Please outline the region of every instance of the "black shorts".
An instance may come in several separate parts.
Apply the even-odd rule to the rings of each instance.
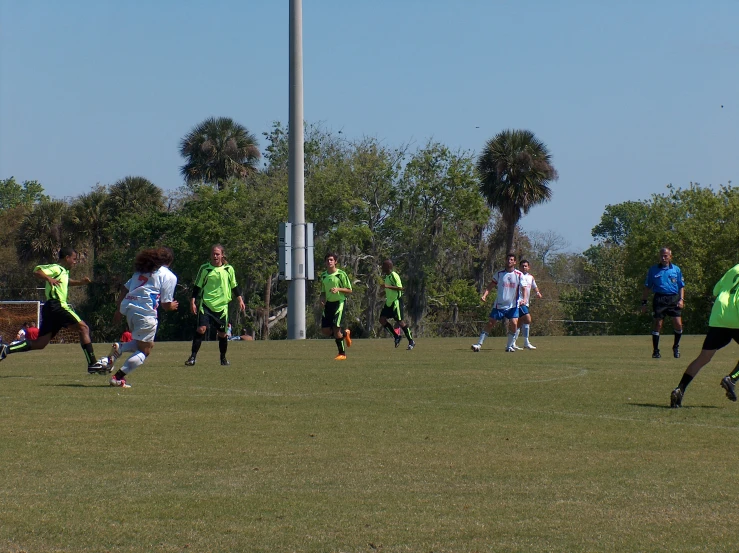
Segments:
[[[402,321],[403,317],[403,305],[400,300],[396,300],[389,306],[385,304],[382,309],[380,315],[381,319],[383,317],[387,319],[393,319],[398,322]]]
[[[80,322],[80,318],[69,306],[65,307],[56,299],[49,299],[43,305],[41,312],[41,322],[39,330],[39,337],[51,334],[52,339],[62,328],[74,325]]]
[[[202,327],[204,326],[208,328],[212,325],[216,326],[217,330],[226,333],[228,325],[228,309],[224,309],[221,313],[209,309],[204,303],[201,307],[201,311],[198,315],[198,327]]]
[[[344,304],[346,302],[336,301],[327,301],[324,306],[321,325],[322,328],[341,328],[343,318]]]
[[[677,307],[680,298],[679,294],[672,295],[668,294],[655,294],[653,300],[653,319],[663,319],[667,316],[674,317],[681,317],[682,310]]]
[[[704,340],[702,348],[704,350],[718,350],[728,345],[732,339],[739,344],[739,329],[735,329],[719,327],[709,327],[709,330]]]

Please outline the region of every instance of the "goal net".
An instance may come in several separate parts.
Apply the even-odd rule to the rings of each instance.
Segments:
[[[19,331],[24,323],[32,323],[40,327],[41,301],[0,301],[0,335],[5,343],[9,343],[15,340]],[[79,335],[77,331],[62,328],[50,343],[75,343],[79,341]]]

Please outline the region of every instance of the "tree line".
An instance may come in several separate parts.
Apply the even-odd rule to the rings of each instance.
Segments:
[[[520,218],[553,194],[549,184],[558,178],[548,148],[529,131],[504,130],[487,142],[478,156],[433,142],[414,149],[407,145],[390,147],[370,137],[351,142],[316,125],[307,126],[305,142],[305,178],[306,220],[314,223],[316,273],[322,269],[324,252],[336,251],[356,290],[347,305],[347,320],[355,336],[375,336],[382,297],[380,264],[390,257],[404,280],[407,317],[419,336],[476,335],[490,308],[479,304],[480,291],[501,266],[507,250],[529,258],[546,299],[534,306],[534,332],[556,334],[643,332],[650,321],[635,314],[643,277],[661,245],[669,245],[688,279],[686,331],[696,328],[708,303],[713,272],[721,276],[726,266],[710,271],[705,255],[719,255],[709,226],[728,229],[714,217],[723,212],[727,222],[737,192],[728,185],[717,192],[695,185],[644,201],[608,206],[593,234],[597,244],[581,254],[564,252],[568,244],[555,232],[524,234],[518,226]],[[277,235],[279,222],[287,221],[288,131],[278,122],[264,136],[263,158],[255,136],[229,118],[212,118],[197,125],[181,140],[183,187],[168,194],[143,177],[129,176],[109,185],[98,185],[78,197],[62,200],[48,197],[39,182],[16,183],[13,177],[0,181],[0,298],[5,299],[41,299],[29,272],[36,263],[53,261],[60,245],[74,244],[84,260],[76,269],[92,277],[94,285],[70,291],[76,310],[90,324],[96,341],[111,340],[121,332],[111,323],[117,289],[129,277],[137,250],[163,244],[175,251],[174,271],[179,275],[178,300],[187,302],[195,273],[214,243],[221,243],[236,272],[248,310],[246,316],[231,314],[235,329],[254,332],[258,338],[283,338],[286,334],[287,284],[277,280]],[[192,315],[182,310],[163,319],[159,339],[188,340],[193,329]],[[308,282],[307,337],[319,336],[320,315],[318,282]],[[727,250],[719,260],[732,257]]]

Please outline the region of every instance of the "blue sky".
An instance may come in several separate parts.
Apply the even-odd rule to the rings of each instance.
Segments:
[[[432,139],[457,150],[479,152],[486,140],[505,128],[528,128],[549,146],[559,176],[551,203],[533,209],[520,223],[525,231],[555,231],[570,242],[570,251],[581,251],[591,244],[590,232],[607,205],[665,192],[668,182],[683,188],[692,182],[715,187],[739,179],[739,38],[736,31],[739,3],[735,0],[691,1],[563,1],[463,0],[456,2],[403,0],[363,2],[319,0],[303,2],[305,119],[352,139],[373,136],[392,147],[407,143],[420,147]],[[110,184],[127,175],[144,176],[167,191],[181,187],[179,141],[193,126],[209,116],[231,117],[259,136],[275,121],[288,122],[288,0],[213,0],[207,1],[0,0],[0,177],[40,181],[52,197],[78,196],[98,183]]]

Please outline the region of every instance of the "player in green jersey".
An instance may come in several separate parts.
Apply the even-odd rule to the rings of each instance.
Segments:
[[[69,270],[76,265],[78,260],[77,253],[72,247],[62,247],[59,252],[59,264],[38,265],[34,269],[34,276],[45,282],[45,300],[41,313],[41,324],[37,340],[25,340],[9,346],[4,344],[0,347],[0,360],[4,359],[8,354],[44,349],[62,328],[67,327],[75,330],[79,333],[80,343],[85,355],[89,374],[107,374],[107,369],[97,362],[91,341],[89,327],[74,311],[67,302],[69,286],[78,286],[90,284],[91,280],[87,277],[77,280],[69,278]]]
[[[197,327],[194,333],[190,358],[184,364],[188,366],[194,365],[206,331],[210,324],[216,324],[221,365],[226,366],[231,365],[226,356],[228,341],[227,335],[228,321],[228,307],[232,297],[236,297],[241,312],[245,312],[245,305],[242,297],[238,292],[234,269],[226,260],[224,246],[217,244],[211,247],[210,262],[204,264],[200,267],[195,280],[191,302],[191,312],[198,317]]]
[[[401,341],[401,336],[400,331],[396,333],[395,329],[388,319],[394,319],[408,340],[408,350],[412,350],[415,346],[410,329],[407,324],[403,319],[403,314],[402,293],[404,290],[399,274],[393,270],[393,264],[390,259],[386,259],[382,265],[382,271],[384,275],[384,281],[381,287],[385,289],[385,303],[381,311],[379,320],[381,325],[393,334],[395,347],[397,348]]]
[[[686,369],[678,386],[671,393],[671,407],[676,408],[681,407],[684,394],[688,385],[701,369],[710,362],[717,350],[721,349],[729,344],[733,340],[739,343],[739,265],[736,265],[725,274],[714,287],[713,294],[717,297],[714,302],[709,321],[709,330],[704,340],[702,350],[696,359]],[[724,377],[719,385],[725,390],[728,400],[737,401],[735,384],[739,379],[739,363],[731,373]]]
[[[342,326],[345,300],[347,295],[352,293],[352,286],[347,274],[336,266],[337,258],[336,254],[329,253],[325,255],[326,270],[320,274],[321,288],[320,300],[323,307],[321,329],[322,335],[329,336],[333,334],[338,348],[338,354],[334,359],[339,360],[346,360],[346,347],[351,347],[351,334],[349,328],[342,332]]]

